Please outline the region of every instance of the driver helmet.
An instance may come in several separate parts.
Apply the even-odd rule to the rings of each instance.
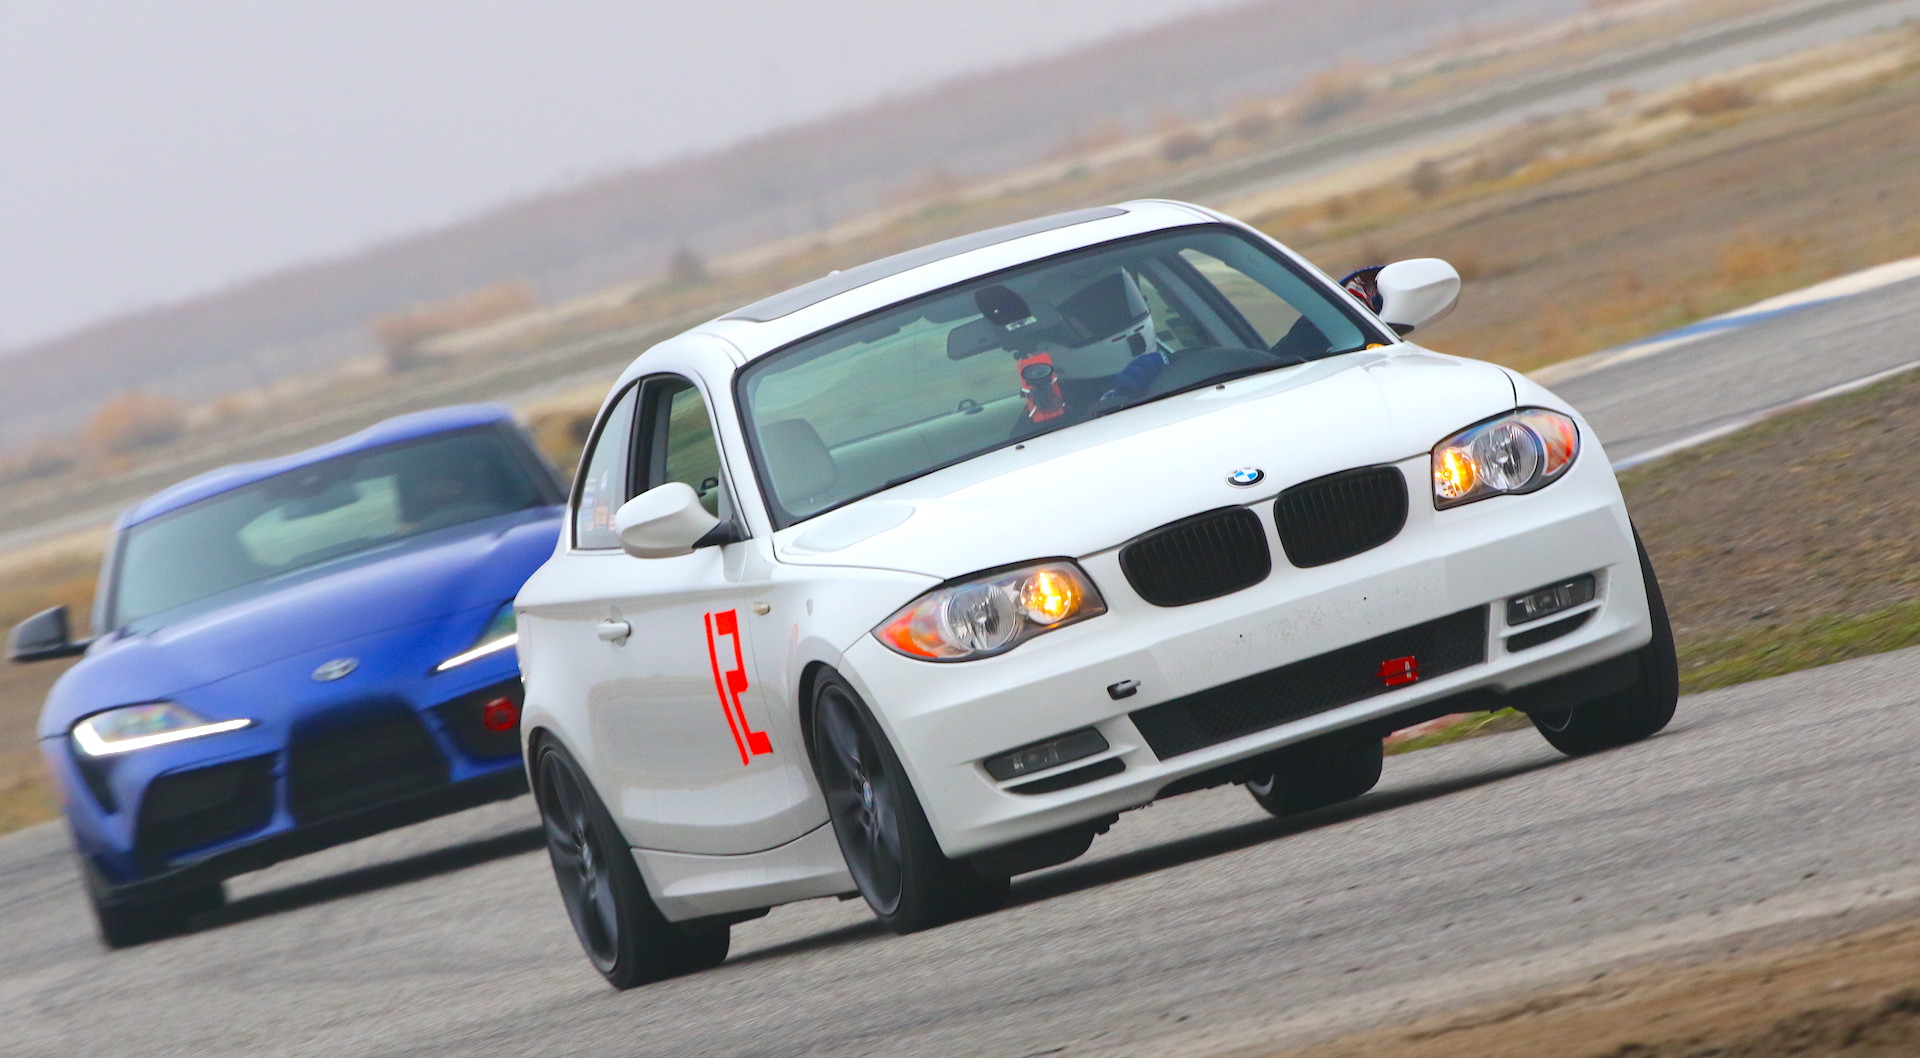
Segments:
[[[1153,315],[1133,276],[1125,269],[1117,269],[1088,284],[1058,304],[1065,324],[1049,350],[1052,362],[1061,377],[1076,379],[1108,378],[1119,374],[1137,357],[1160,348]]]

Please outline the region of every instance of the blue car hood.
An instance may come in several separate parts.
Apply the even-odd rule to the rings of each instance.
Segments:
[[[175,619],[148,634],[117,634],[97,643],[55,686],[40,720],[40,738],[63,735],[79,717],[102,708],[165,698],[295,656],[345,642],[478,610],[473,636],[492,610],[511,600],[528,577],[552,554],[560,527],[560,508],[542,507],[428,533],[385,548],[222,595],[197,612],[172,615]]]

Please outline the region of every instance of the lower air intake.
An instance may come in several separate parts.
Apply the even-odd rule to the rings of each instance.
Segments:
[[[1366,699],[1422,680],[1467,668],[1486,660],[1487,608],[1477,607],[1133,712],[1131,718],[1153,752],[1163,760]]]

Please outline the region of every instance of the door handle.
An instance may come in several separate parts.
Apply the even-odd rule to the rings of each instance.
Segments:
[[[630,623],[622,620],[607,619],[598,623],[596,627],[596,634],[601,640],[611,643],[617,643],[625,641],[631,634],[632,630]]]

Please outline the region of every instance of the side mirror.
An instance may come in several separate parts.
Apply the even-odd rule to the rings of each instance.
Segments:
[[[614,514],[613,525],[623,548],[630,555],[641,558],[666,558],[689,554],[721,523],[702,506],[695,490],[683,482],[669,482],[648,490],[623,504]]]
[[[70,657],[84,653],[88,645],[86,641],[76,643],[71,640],[67,606],[61,605],[41,612],[23,621],[12,630],[7,643],[7,655],[10,660],[21,663]]]
[[[1424,258],[1399,261],[1382,268],[1375,279],[1381,299],[1380,318],[1401,335],[1436,322],[1447,316],[1456,307],[1462,281],[1456,269],[1442,259]]]

